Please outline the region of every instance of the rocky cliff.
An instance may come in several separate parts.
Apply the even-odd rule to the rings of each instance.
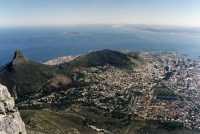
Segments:
[[[15,104],[14,99],[13,99],[8,91],[7,87],[4,86],[0,84],[0,134],[26,134],[25,125],[21,118],[19,113],[15,106]]]

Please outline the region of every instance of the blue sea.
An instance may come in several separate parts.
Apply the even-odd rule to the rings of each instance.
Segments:
[[[186,54],[192,57],[196,57],[200,56],[200,28],[171,27],[159,26],[133,25],[84,25],[82,26],[51,27],[22,27],[4,28],[0,28],[0,65],[7,63],[12,57],[13,53],[16,49],[21,49],[25,56],[33,60],[40,62],[60,56],[69,55],[78,55],[89,52],[94,50],[105,49],[110,49],[126,51],[156,51],[160,52],[165,51],[176,51],[180,53]]]

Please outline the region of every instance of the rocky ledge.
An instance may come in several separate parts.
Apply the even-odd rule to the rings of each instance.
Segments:
[[[15,104],[14,99],[13,99],[8,91],[7,87],[4,86],[0,84],[0,134],[26,134],[25,125],[21,118],[20,114],[15,106]]]

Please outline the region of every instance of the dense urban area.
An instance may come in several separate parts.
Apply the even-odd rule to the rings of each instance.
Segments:
[[[199,112],[200,106],[200,59],[192,59],[185,55],[181,55],[173,52],[158,53],[142,52],[137,52],[123,53],[111,50],[101,50],[78,56],[62,57],[48,61],[43,64],[32,61],[23,56],[20,51],[16,51],[13,58],[10,63],[2,67],[0,74],[0,82],[8,87],[11,94],[15,99],[18,108],[26,125],[27,133],[30,134],[38,133],[45,134],[53,133],[60,134],[68,133],[77,134],[97,134],[101,133],[110,134],[145,134],[174,133],[178,134],[184,132],[187,134],[198,134],[200,129],[200,116]]]
[[[89,88],[84,87],[83,96],[78,100],[83,102],[89,100],[97,106],[110,112],[120,108],[133,115],[135,119],[169,121],[181,123],[187,128],[194,129],[200,129],[200,117],[199,113],[200,105],[200,89],[199,91],[200,83],[200,61],[197,59],[193,60],[188,57],[184,55],[180,55],[176,53],[166,53],[154,54],[146,52],[139,55],[144,59],[143,64],[140,65],[131,70],[125,70],[114,67],[109,65],[89,68],[81,70],[85,77],[81,80],[87,83],[92,83]],[[122,102],[128,102],[126,108],[124,108],[123,103],[116,106],[116,105],[111,104],[113,100],[109,99],[105,102],[105,98],[115,98],[117,94],[120,97]],[[99,95],[103,97],[98,100]]]

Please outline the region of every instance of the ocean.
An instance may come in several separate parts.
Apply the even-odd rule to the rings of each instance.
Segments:
[[[171,51],[175,51],[179,53],[185,54],[190,56],[196,58],[200,55],[200,28],[169,27],[159,26],[132,25],[85,25],[81,26],[76,26],[54,27],[26,27],[0,28],[0,65],[7,63],[12,57],[15,50],[20,49],[24,54],[27,58],[41,62],[54,58],[61,56],[70,55],[78,55],[92,51],[102,49],[109,49],[125,51],[154,51],[158,52]]]

